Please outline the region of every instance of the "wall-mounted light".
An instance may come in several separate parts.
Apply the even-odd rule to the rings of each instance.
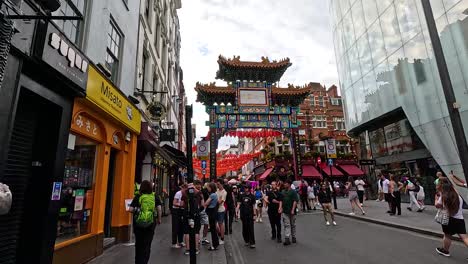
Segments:
[[[125,135],[125,138],[126,142],[130,142],[131,140],[131,134],[128,130]]]

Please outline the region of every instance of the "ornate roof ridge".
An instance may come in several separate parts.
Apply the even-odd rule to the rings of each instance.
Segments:
[[[276,60],[270,61],[267,55],[265,58],[264,56],[261,57],[261,61],[242,61],[240,60],[240,56],[235,56],[235,54],[231,60],[231,58],[227,58],[221,55],[219,55],[218,63],[220,64],[224,64],[232,66],[241,67],[267,68],[284,67],[288,67],[292,65],[289,58],[284,58],[278,61]]]

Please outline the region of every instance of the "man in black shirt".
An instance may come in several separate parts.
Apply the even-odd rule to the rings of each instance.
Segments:
[[[277,239],[277,242],[280,243],[282,242],[281,233],[281,223],[282,201],[282,195],[275,181],[271,182],[271,190],[267,192],[265,199],[268,206],[268,214],[270,222],[272,235],[272,240]]]
[[[225,234],[232,234],[232,226],[235,214],[235,205],[233,195],[233,191],[232,186],[228,184],[228,180],[224,178],[224,189],[225,189],[227,193],[226,200],[226,204],[227,206],[226,211],[225,224],[226,230]]]
[[[246,184],[245,188],[246,192],[242,194],[238,203],[238,207],[240,211],[240,216],[242,223],[242,232],[243,236],[246,246],[250,246],[250,248],[255,248],[254,222],[254,217],[255,215],[254,210],[254,206],[256,201],[255,197],[251,192],[251,186]]]

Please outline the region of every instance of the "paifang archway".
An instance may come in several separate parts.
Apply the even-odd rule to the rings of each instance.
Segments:
[[[302,176],[298,129],[300,122],[297,117],[300,111],[299,106],[310,93],[311,89],[308,85],[302,86],[295,86],[290,84],[285,88],[278,87],[278,83],[284,73],[292,64],[288,58],[277,61],[271,61],[266,57],[262,57],[260,62],[241,61],[239,56],[229,59],[220,55],[218,61],[219,69],[216,74],[216,79],[227,81],[227,86],[218,86],[214,83],[206,84],[197,83],[195,89],[197,93],[197,101],[203,103],[209,116],[207,123],[209,127],[210,149],[210,179],[216,178],[216,152],[219,138],[228,131],[242,128],[251,129],[265,128],[283,131],[290,136],[293,151],[294,171],[297,178]]]

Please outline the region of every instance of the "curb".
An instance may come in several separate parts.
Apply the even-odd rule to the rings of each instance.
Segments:
[[[381,225],[394,228],[410,231],[412,232],[430,236],[439,238],[443,238],[444,234],[441,232],[436,232],[431,230],[420,228],[408,226],[403,225],[386,221],[354,215],[350,215],[346,213],[343,213],[338,211],[334,211],[335,214],[340,216],[354,219],[359,220],[365,222]],[[452,236],[452,240],[460,242],[462,242],[462,240],[458,237]]]

